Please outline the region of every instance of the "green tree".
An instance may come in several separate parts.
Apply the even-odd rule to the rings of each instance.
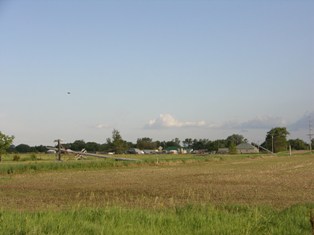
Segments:
[[[209,147],[209,143],[211,142],[207,139],[198,139],[200,140],[194,139],[192,143],[192,146],[190,146],[194,149],[192,150],[201,150],[208,149]]]
[[[304,150],[308,149],[308,145],[307,143],[300,139],[290,139],[288,142],[292,149],[295,150]]]
[[[174,138],[176,139],[173,139],[170,141],[165,142],[164,145],[166,146],[161,146],[165,148],[170,147],[175,147],[180,148],[181,146],[180,147],[180,142],[179,138]]]
[[[179,138],[176,138],[171,141],[175,143],[175,146],[181,147],[180,142],[181,142]]]
[[[247,140],[241,135],[237,134],[233,134],[233,135],[227,137],[226,141],[227,143],[227,147],[229,147],[233,144],[234,145],[238,145],[242,143],[247,142]]]
[[[0,133],[0,162],[2,159],[2,155],[6,153],[7,149],[9,149],[14,139],[14,136],[10,136],[6,135],[1,132]]]
[[[229,153],[232,154],[237,154],[237,150],[236,146],[238,146],[233,142],[232,141],[229,145]]]
[[[220,148],[224,148],[228,147],[227,145],[227,141],[224,139],[216,139],[218,140],[214,140],[211,144],[210,147],[210,151],[216,151]]]
[[[108,144],[110,144],[111,145],[113,149],[112,149],[115,153],[120,154],[124,152],[128,149],[128,145],[126,141],[123,140],[118,130],[114,129],[112,133],[112,141],[109,139],[107,139]]]
[[[34,146],[33,149],[34,147],[34,152],[41,152],[42,153],[47,152],[48,149],[46,149],[48,148],[42,145],[38,145],[40,146]]]
[[[137,140],[136,147],[140,149],[156,149],[157,147],[157,143],[152,140],[151,138],[145,137],[143,138],[138,138]]]
[[[187,138],[182,142],[184,147],[189,148],[189,149],[192,148],[193,142],[194,141],[190,138]]]
[[[30,145],[24,144],[19,144],[21,145],[17,145],[15,148],[16,152],[21,153],[26,153],[33,152],[32,149],[33,151],[32,147],[28,146]]]
[[[100,145],[98,143],[94,142],[87,142],[85,145],[85,149],[89,152],[95,152],[99,151]]]
[[[86,144],[84,140],[77,140],[73,142],[70,146],[71,149],[75,151],[80,151],[85,148],[86,148]]]
[[[285,127],[276,127],[267,132],[265,143],[266,148],[276,153],[282,151],[286,151],[287,149],[288,142],[287,141],[287,135],[289,135],[289,133]]]

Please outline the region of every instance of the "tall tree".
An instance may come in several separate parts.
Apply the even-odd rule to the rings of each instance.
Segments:
[[[0,133],[0,162],[2,159],[2,155],[6,153],[7,149],[9,149],[9,148],[11,145],[14,139],[14,136],[10,136],[6,135],[1,132]]]
[[[172,140],[175,144],[175,146],[182,147],[180,146],[180,142],[181,142],[179,138],[176,138]]]
[[[113,149],[114,152],[119,154],[125,152],[128,148],[127,142],[123,140],[118,130],[114,129],[112,133],[112,141],[108,140],[110,141],[112,145]]]
[[[193,142],[194,141],[190,138],[187,138],[183,141],[182,142],[184,147],[188,148],[192,148]]]
[[[233,135],[227,137],[226,141],[227,143],[227,147],[230,147],[232,145],[238,145],[244,142],[248,142],[247,141],[242,135],[237,134],[233,134]]]
[[[228,148],[229,148],[229,153],[232,154],[236,154],[237,152],[237,150],[235,142],[231,142]]]
[[[276,153],[278,152],[287,150],[287,146],[288,144],[287,139],[287,135],[289,135],[289,133],[285,127],[275,127],[277,128],[273,128],[268,132],[267,133],[265,143],[266,148]]]

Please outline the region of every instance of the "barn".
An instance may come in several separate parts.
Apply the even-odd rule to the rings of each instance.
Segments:
[[[238,153],[259,153],[259,149],[252,145],[248,143],[242,143],[236,146],[236,148]]]

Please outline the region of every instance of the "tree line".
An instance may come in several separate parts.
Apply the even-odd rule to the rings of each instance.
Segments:
[[[182,141],[178,138],[167,141],[162,141],[156,140],[155,142],[152,138],[146,137],[137,139],[136,143],[129,142],[123,139],[119,131],[114,129],[112,133],[112,138],[107,138],[105,143],[100,144],[95,142],[86,142],[83,140],[76,140],[72,143],[62,143],[63,147],[71,149],[75,151],[80,151],[84,149],[89,152],[113,152],[119,154],[124,153],[131,148],[137,148],[143,150],[152,150],[160,148],[164,149],[171,148],[183,148],[197,150],[202,150],[208,152],[212,152],[216,151],[220,148],[228,148],[232,152],[238,144],[247,142],[249,141],[239,134],[233,134],[224,139],[211,140],[207,139],[197,139],[187,138]],[[289,133],[285,127],[276,127],[267,132],[265,141],[260,145],[273,152],[287,151],[289,144],[293,150],[305,150],[309,149],[309,145],[301,139],[292,139],[286,140]],[[47,152],[48,149],[44,145],[36,146],[30,146],[26,144],[20,144],[16,146],[12,145],[15,136],[9,136],[0,132],[0,161],[1,159],[1,154],[4,154],[5,152],[12,153]],[[314,139],[312,139],[312,146],[314,146]]]

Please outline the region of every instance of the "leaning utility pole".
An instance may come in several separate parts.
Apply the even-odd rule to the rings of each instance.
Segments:
[[[57,152],[57,156],[56,160],[59,161],[61,161],[61,140],[59,139],[58,139],[53,142],[57,142],[57,148],[58,148]]]

